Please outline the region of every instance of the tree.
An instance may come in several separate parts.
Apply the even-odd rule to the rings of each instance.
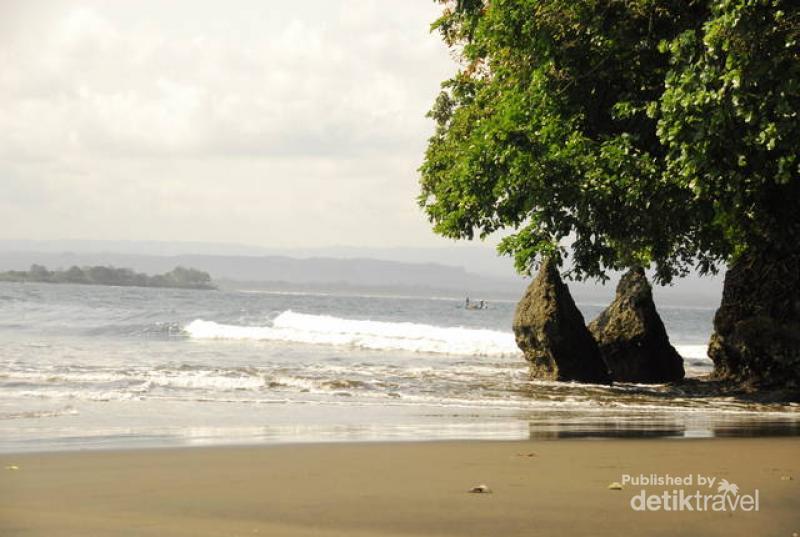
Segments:
[[[704,274],[751,251],[769,249],[777,256],[796,249],[798,238],[797,194],[800,187],[798,113],[800,106],[800,55],[798,45],[800,6],[788,0],[586,0],[462,0],[444,3],[444,14],[432,25],[461,57],[461,69],[444,86],[429,115],[437,122],[422,165],[420,202],[437,232],[451,238],[484,237],[504,228],[514,231],[500,242],[499,251],[514,256],[518,271],[527,272],[545,256],[572,257],[569,272],[573,278],[605,278],[607,270],[639,265],[655,267],[655,279],[663,284],[696,268]]]
[[[208,288],[213,287],[210,276],[208,273],[194,269],[178,266],[171,271],[163,275],[164,280],[170,284],[185,287]]]
[[[30,277],[34,281],[47,281],[51,278],[52,274],[48,271],[46,267],[38,264],[32,264],[29,270]]]
[[[696,199],[707,202],[712,208],[713,219],[710,224],[718,228],[723,237],[715,249],[723,258],[735,260],[745,255],[771,256],[775,261],[796,254],[800,236],[800,117],[800,4],[781,0],[724,0],[713,2],[710,15],[700,31],[685,32],[662,47],[670,56],[671,66],[658,107],[658,137],[666,148],[664,176],[690,190]]]
[[[60,272],[59,277],[60,281],[71,283],[90,283],[85,272],[81,268],[77,266],[72,266],[65,271]]]

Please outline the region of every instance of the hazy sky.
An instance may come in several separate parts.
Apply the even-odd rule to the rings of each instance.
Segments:
[[[430,0],[177,1],[17,2],[3,0],[0,11],[0,238],[56,239],[67,238],[217,241],[282,247],[442,245],[415,204],[418,168],[432,125],[425,115],[441,83],[456,67],[438,37],[427,30],[441,8]]]

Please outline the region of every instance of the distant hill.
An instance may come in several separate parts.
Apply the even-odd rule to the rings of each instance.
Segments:
[[[26,270],[32,263],[64,269],[74,266],[108,265],[129,267],[134,270],[149,273],[162,273],[177,265],[195,267],[210,274],[218,283],[236,287],[264,288],[267,282],[281,288],[333,286],[357,288],[403,289],[406,293],[418,289],[423,295],[436,289],[459,297],[465,294],[518,297],[525,284],[523,280],[506,280],[472,274],[462,268],[430,263],[402,263],[370,259],[294,258],[279,256],[242,256],[196,255],[155,256],[107,253],[94,253],[0,252],[0,270]]]
[[[178,265],[191,266],[207,272],[223,287],[279,290],[300,290],[352,292],[360,291],[417,295],[485,298],[518,300],[529,280],[516,275],[511,268],[511,260],[497,257],[491,247],[483,245],[436,248],[372,248],[340,247],[304,249],[270,249],[245,245],[189,242],[68,240],[56,241],[0,240],[0,270],[26,270],[34,263],[63,269],[71,266],[114,265],[149,273],[163,273]],[[658,304],[717,307],[721,296],[722,278],[689,276],[668,287],[655,287],[654,292]],[[604,286],[593,282],[568,282],[577,302],[603,304],[610,302],[619,275],[612,275],[610,282]]]
[[[508,257],[499,257],[491,245],[481,243],[436,247],[358,247],[336,246],[309,248],[271,248],[242,244],[184,241],[68,240],[0,240],[0,252],[85,253],[108,253],[153,256],[199,255],[261,257],[270,256],[297,258],[369,259],[419,264],[429,263],[463,267],[470,272],[481,275],[504,278],[515,278],[513,264]]]

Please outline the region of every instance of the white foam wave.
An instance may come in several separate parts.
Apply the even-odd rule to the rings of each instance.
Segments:
[[[675,345],[676,350],[683,358],[688,359],[708,359],[710,364],[710,359],[707,358],[708,345]]]
[[[192,372],[180,371],[178,372],[165,372],[161,374],[149,376],[150,387],[174,388],[186,390],[202,390],[212,392],[218,391],[223,392],[227,391],[248,390],[258,389],[264,386],[265,382],[261,376],[240,374],[234,375],[226,375],[222,373],[204,371]]]
[[[697,377],[709,374],[713,369],[713,363],[707,355],[707,345],[675,345],[676,350],[684,359],[684,364],[687,377]]]
[[[73,416],[78,415],[78,411],[72,407],[69,406],[61,409],[51,410],[38,410],[9,412],[0,412],[0,420],[23,419],[27,419],[44,418],[66,416]]]
[[[286,311],[275,318],[271,326],[243,326],[229,325],[197,319],[183,329],[194,339],[226,339],[283,341],[299,343],[344,346],[374,350],[390,350],[458,355],[489,356],[515,356],[521,354],[514,341],[513,334],[494,330],[457,327],[444,327],[406,322],[391,322],[344,319],[330,316],[305,314]]]

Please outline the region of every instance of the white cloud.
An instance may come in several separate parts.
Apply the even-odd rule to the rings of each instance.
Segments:
[[[432,244],[436,241],[415,206],[416,172],[431,125],[424,116],[442,80],[454,69],[444,47],[427,29],[439,8],[428,0],[393,2],[386,0],[275,2],[217,2],[68,2],[28,3],[20,1],[0,6],[0,99],[0,185],[6,193],[0,199],[0,236],[19,238],[60,238],[64,237],[234,241],[270,245],[319,246],[329,244],[380,245]]]

